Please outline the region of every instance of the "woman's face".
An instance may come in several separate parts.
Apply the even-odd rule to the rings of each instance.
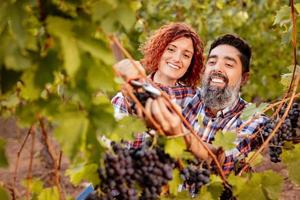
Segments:
[[[191,63],[192,58],[194,53],[193,43],[191,39],[192,38],[181,37],[169,43],[162,55],[159,64],[158,69],[155,75],[157,77],[161,80],[157,81],[166,85],[174,85],[178,79],[179,79],[185,74]]]

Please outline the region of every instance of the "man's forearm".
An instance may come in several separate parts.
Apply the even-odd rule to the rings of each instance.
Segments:
[[[211,158],[208,153],[208,152],[201,142],[197,139],[195,135],[191,134],[189,134],[185,136],[184,139],[188,150],[195,155],[198,159],[210,161],[211,159]],[[216,149],[210,144],[203,142],[213,153],[215,153]]]

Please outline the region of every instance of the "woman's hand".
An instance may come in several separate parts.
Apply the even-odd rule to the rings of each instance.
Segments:
[[[117,74],[118,75],[124,78],[127,82],[131,80],[138,79],[144,79],[142,78],[146,76],[145,70],[139,61],[136,61],[128,59],[124,59],[114,65],[113,67],[115,71]]]

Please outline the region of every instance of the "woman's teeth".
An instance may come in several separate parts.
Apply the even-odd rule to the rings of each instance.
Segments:
[[[170,63],[168,63],[168,66],[175,69],[181,69],[179,67]]]

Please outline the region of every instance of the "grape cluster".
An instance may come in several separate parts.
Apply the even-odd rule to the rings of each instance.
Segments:
[[[164,151],[160,148],[155,148],[146,150],[141,149],[133,150],[132,157],[135,161],[134,166],[136,173],[134,174],[134,178],[140,185],[143,189],[141,196],[141,199],[157,199],[161,192],[162,186],[167,184],[168,181],[172,180],[172,172],[175,167],[175,162],[169,155],[164,153]]]
[[[128,149],[117,143],[112,143],[113,153],[106,153],[104,159],[104,168],[98,168],[98,174],[101,181],[99,188],[102,194],[99,194],[95,191],[87,198],[91,200],[109,200],[113,199],[122,200],[134,200],[143,199],[147,200],[158,199],[162,190],[162,186],[166,185],[168,181],[172,179],[172,172],[175,165],[175,161],[161,149],[157,147],[152,149],[144,146],[137,149]],[[138,184],[143,191],[139,195],[135,188]]]
[[[281,125],[274,136],[271,140],[269,144],[269,150],[270,160],[275,163],[280,162],[281,162],[281,160],[280,156],[282,152],[282,148],[285,142],[287,141],[291,141],[296,134],[298,128],[300,124],[298,121],[299,121],[300,113],[300,107],[298,103],[293,103],[292,107],[291,108],[288,113],[288,115],[285,120]],[[286,106],[283,106],[279,113],[279,117],[278,118],[274,120],[269,119],[271,120],[266,121],[266,122],[263,129],[260,134],[260,137],[257,138],[256,143],[258,143],[258,145],[261,145],[266,138],[272,133],[276,125],[285,112],[286,110]]]
[[[193,165],[189,165],[188,167],[181,170],[181,176],[184,181],[184,184],[185,188],[189,189],[189,192],[192,194],[197,194],[202,186],[209,183],[210,179],[210,170],[206,168]]]

